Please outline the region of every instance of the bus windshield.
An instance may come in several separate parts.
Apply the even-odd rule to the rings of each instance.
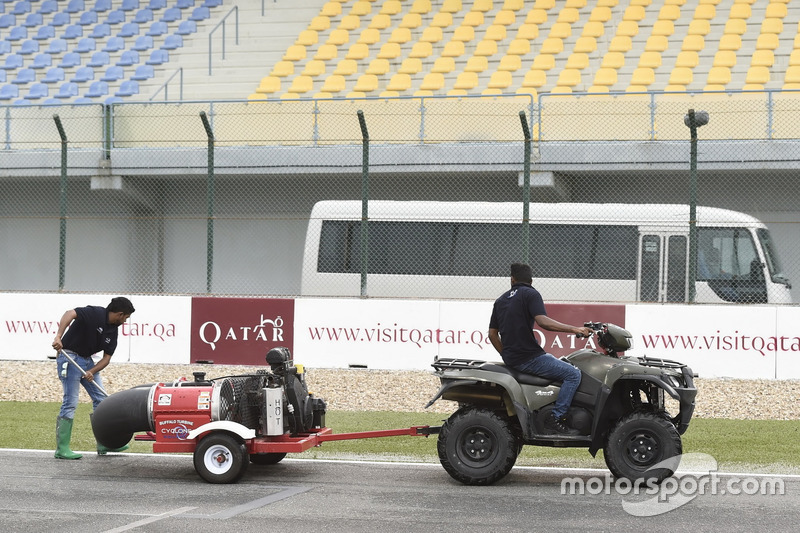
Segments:
[[[757,230],[757,235],[763,250],[770,276],[773,282],[789,285],[789,281],[785,276],[778,256],[774,246],[774,243],[768,230],[763,228]]]

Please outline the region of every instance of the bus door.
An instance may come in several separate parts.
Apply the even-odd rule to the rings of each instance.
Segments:
[[[687,298],[687,277],[688,239],[686,235],[666,232],[649,232],[640,236],[639,280],[639,300],[643,302],[685,302]]]

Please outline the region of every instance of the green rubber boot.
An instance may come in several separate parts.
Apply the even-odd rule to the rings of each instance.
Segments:
[[[70,460],[81,459],[82,455],[75,453],[70,450],[70,443],[73,424],[73,419],[59,417],[57,419],[56,430],[57,446],[54,457],[60,459],[68,459]]]
[[[104,446],[97,442],[97,455],[105,455],[109,452],[121,452],[130,448],[127,444],[121,447],[112,449]]]

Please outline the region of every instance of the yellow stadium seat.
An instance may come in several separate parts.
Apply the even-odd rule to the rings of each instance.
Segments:
[[[495,16],[493,24],[498,24],[504,26],[508,26],[514,24],[516,21],[516,16],[514,11],[508,10],[500,10]]]
[[[420,88],[421,90],[434,92],[444,89],[445,79],[442,73],[431,72],[426,74],[422,81]]]
[[[407,13],[400,22],[397,27],[399,28],[414,29],[419,28],[422,24],[422,18],[420,14],[416,13]]]
[[[370,54],[370,48],[367,44],[363,43],[353,43],[348,50],[345,56],[346,59],[361,60],[367,58]]]
[[[687,35],[684,39],[681,48],[682,51],[693,51],[698,52],[703,50],[705,46],[705,42],[703,36],[699,35]]]
[[[502,7],[503,10],[520,11],[525,5],[524,0],[504,0]]]
[[[720,38],[719,45],[719,50],[727,50],[738,51],[741,47],[741,38],[739,35],[731,34],[725,34]]]
[[[358,70],[358,64],[355,60],[351,59],[343,59],[338,62],[336,67],[333,72],[334,75],[349,76],[355,74]]]
[[[429,26],[424,29],[419,41],[426,42],[434,44],[440,42],[443,38],[443,33],[442,28],[433,26]]]
[[[570,8],[581,9],[587,6],[587,0],[566,0],[565,3],[565,7]]]
[[[390,70],[390,64],[388,60],[380,58],[376,58],[371,61],[366,70],[365,73],[380,76],[387,74]]]
[[[549,34],[549,38],[565,39],[570,37],[572,33],[572,28],[571,24],[564,22],[555,22],[551,27]]]
[[[750,66],[746,75],[745,84],[744,88],[751,90],[756,90],[763,89],[763,85],[770,81],[770,72],[768,68],[764,66]]]
[[[612,15],[611,8],[607,6],[596,6],[589,15],[588,22],[595,22],[606,23],[611,19]]]
[[[794,49],[791,53],[789,57],[788,65],[791,66],[795,66],[800,65],[800,49]]]
[[[617,6],[619,2],[619,0],[598,0],[597,5],[603,7],[607,7],[612,8]]]
[[[587,37],[579,37],[577,40],[573,49],[575,52],[582,53],[592,53],[597,49],[596,40],[594,37]]]
[[[541,9],[546,10],[553,9],[555,6],[556,0],[535,0],[533,8],[536,9]]]
[[[758,36],[756,43],[756,50],[776,50],[779,44],[779,39],[777,34],[763,33]]]
[[[644,6],[638,5],[629,5],[625,10],[622,18],[623,20],[639,22],[645,18],[645,10]]]
[[[490,56],[494,55],[498,53],[497,41],[493,40],[485,39],[478,43],[474,52],[474,55],[479,56]]]
[[[290,45],[287,49],[283,56],[283,60],[290,61],[303,61],[306,57],[306,47],[302,45]]]
[[[784,81],[784,84],[800,84],[800,65],[791,65],[786,69]]]
[[[313,80],[310,76],[298,75],[293,79],[290,87],[289,92],[297,94],[304,94],[311,91],[313,88]]]
[[[452,72],[455,70],[455,60],[451,57],[438,57],[431,68],[431,72],[442,73],[444,74]]]
[[[493,10],[493,4],[492,0],[475,0],[473,4],[472,10],[474,11],[487,12]]]
[[[383,59],[394,59],[398,58],[402,54],[402,50],[399,43],[386,42],[381,48],[378,53],[377,57]]]
[[[653,51],[646,51],[642,53],[639,59],[638,66],[647,68],[656,69],[660,67],[662,63],[662,58],[661,53]]]
[[[725,67],[712,67],[709,72],[707,79],[707,85],[726,86],[731,80],[731,72],[729,68]]]
[[[509,55],[513,55],[517,56],[529,54],[530,50],[530,40],[523,38],[518,38],[511,41],[508,48],[507,53]]]
[[[331,93],[331,94],[340,92],[345,89],[346,83],[344,76],[334,74],[327,77],[323,83],[322,92]]]
[[[735,51],[729,50],[720,50],[715,54],[713,62],[713,67],[723,67],[730,68],[736,65],[737,61],[737,56]]]
[[[777,2],[770,2],[766,7],[764,15],[766,19],[772,18],[776,18],[781,19],[787,16],[788,12],[787,6],[785,3]]]
[[[469,72],[465,71],[460,73],[457,77],[454,85],[454,89],[469,91],[477,87],[479,81],[478,76],[476,72]]]
[[[451,13],[449,14],[461,12],[462,8],[462,0],[444,0],[441,7],[440,12]]]
[[[572,87],[566,86],[556,85],[550,92],[553,94],[570,94],[574,91],[572,91]]]
[[[680,18],[680,8],[678,5],[670,4],[666,4],[661,7],[658,16],[658,20],[664,20],[675,21]]]
[[[271,76],[279,77],[280,78],[290,76],[294,74],[294,62],[290,61],[283,60],[276,63],[273,67],[271,72]]]
[[[581,84],[581,71],[576,69],[563,68],[559,74],[558,78],[557,85],[563,87],[575,87]]]
[[[592,94],[596,94],[600,93],[603,94],[608,93],[610,92],[610,88],[609,86],[597,85],[593,85],[589,87],[589,89],[585,92]]]
[[[574,69],[581,70],[588,67],[589,63],[589,58],[588,54],[582,53],[572,53],[567,59],[565,67],[567,69]]]
[[[729,34],[742,35],[746,32],[747,28],[747,22],[743,19],[729,19],[726,23],[724,29],[724,34]]]
[[[516,55],[507,55],[502,57],[497,68],[500,72],[501,71],[515,72],[521,69],[522,65],[520,56]]]
[[[381,35],[379,30],[375,28],[365,28],[361,33],[358,38],[357,43],[361,43],[369,45],[373,45],[377,43],[381,40]]]
[[[484,40],[488,40],[501,41],[506,39],[507,34],[505,26],[496,24],[488,26],[484,35]]]
[[[783,29],[783,21],[778,18],[767,18],[762,21],[761,28],[761,34],[772,33],[778,35],[782,33]]]
[[[577,22],[580,18],[580,14],[577,8],[563,7],[559,12],[557,16],[556,22],[560,22],[570,24]]]
[[[330,32],[326,41],[326,44],[331,44],[335,46],[340,46],[346,44],[349,40],[349,32],[343,29],[337,28]]]
[[[708,20],[700,19],[695,19],[690,22],[687,33],[690,35],[695,35],[706,36],[710,31],[710,23]]]
[[[345,15],[341,20],[337,28],[345,30],[350,31],[354,30],[360,27],[361,21],[360,17],[353,15]]]
[[[338,54],[338,49],[335,45],[329,44],[322,44],[317,50],[314,56],[314,60],[315,59],[326,61],[332,60],[336,58]]]
[[[395,92],[402,92],[410,89],[412,81],[410,75],[399,73],[395,73],[389,81],[387,85],[387,90]]]
[[[729,18],[734,19],[749,19],[752,13],[751,6],[746,3],[734,3],[731,7],[729,15]]]
[[[670,37],[674,32],[674,25],[673,21],[667,20],[657,20],[653,25],[651,35],[658,35]]]
[[[594,86],[601,86],[610,87],[616,84],[618,80],[617,70],[612,68],[600,68],[595,75],[594,82]]]
[[[667,36],[661,35],[651,35],[647,40],[645,44],[645,51],[654,51],[662,53],[667,50],[669,43]]]
[[[525,23],[540,25],[547,21],[548,15],[546,10],[542,9],[532,8],[528,13],[525,19]]]
[[[633,5],[641,5],[645,7],[651,5],[652,1],[653,0],[630,0],[630,4]]]
[[[468,42],[472,41],[475,37],[474,27],[469,26],[462,26],[457,27],[454,33],[452,39],[453,41]]]
[[[487,87],[491,89],[498,89],[502,90],[510,87],[513,81],[512,77],[511,72],[507,71],[497,71],[492,74],[488,83]]]
[[[680,67],[693,68],[699,65],[699,54],[695,51],[683,50],[677,55],[676,60],[675,67]]]
[[[295,44],[306,46],[312,46],[318,43],[318,35],[317,31],[306,29],[308,30],[301,31],[296,40]]]
[[[465,72],[471,72],[480,73],[485,71],[488,67],[488,60],[486,56],[473,56],[468,59],[464,69]]]
[[[477,11],[470,11],[465,14],[460,26],[478,27],[484,25],[484,13]]]
[[[696,20],[706,20],[711,21],[716,15],[716,8],[714,4],[699,4],[695,9],[693,19]]]
[[[453,23],[452,14],[447,12],[441,12],[436,13],[431,21],[430,26],[434,27],[445,28],[450,27]]]
[[[387,14],[383,13],[379,13],[373,17],[368,26],[368,28],[373,28],[379,30],[384,30],[392,26],[392,21],[391,17]]]
[[[664,4],[668,5],[683,6],[686,2],[688,0],[664,0]],[[746,0],[749,1],[755,1],[753,0]]]
[[[411,51],[409,53],[409,57],[414,58],[426,58],[431,56],[433,52],[433,48],[431,42],[418,41],[413,44]]]
[[[414,0],[409,12],[413,13],[426,14],[430,12],[432,8],[431,0]]]
[[[330,17],[335,17],[342,14],[342,6],[340,2],[334,1],[329,1],[323,5],[320,11],[320,15]]]
[[[753,54],[751,60],[751,66],[764,66],[769,67],[773,66],[774,62],[774,54],[772,50],[756,50]]]
[[[516,90],[516,94],[523,96],[529,96],[536,100],[538,93],[536,88],[532,87],[521,86]]]
[[[357,80],[353,90],[359,92],[368,93],[377,90],[379,83],[378,77],[374,75],[370,74],[362,74]]]
[[[412,37],[410,29],[406,27],[396,27],[392,32],[387,42],[390,43],[394,43],[403,44],[411,41]]]
[[[584,26],[580,35],[583,36],[597,38],[602,37],[605,32],[605,28],[602,22],[596,21],[588,21]]]
[[[548,38],[543,41],[540,50],[540,54],[548,54],[552,55],[561,53],[564,49],[563,40],[556,38]]]
[[[607,52],[603,57],[601,64],[601,68],[607,68],[618,69],[623,67],[625,63],[625,57],[623,53],[617,52]]]
[[[631,50],[632,46],[632,39],[628,36],[624,36],[618,35],[613,38],[609,44],[608,50],[614,52],[627,52]]]
[[[616,31],[616,35],[621,36],[633,37],[637,35],[639,31],[638,25],[635,21],[627,20],[622,20],[618,25]]]
[[[541,70],[545,71],[553,69],[555,66],[555,56],[548,54],[541,53],[535,57],[531,68],[535,70]]]
[[[681,86],[685,87],[692,83],[693,79],[693,74],[691,69],[686,67],[676,67],[671,70],[669,78],[668,84],[672,86]]]
[[[395,15],[399,14],[402,10],[402,3],[398,0],[385,0],[380,10],[380,14]]]
[[[259,93],[270,94],[275,93],[280,91],[281,87],[281,79],[277,77],[273,76],[268,76],[261,79],[259,86],[256,91]]]
[[[372,9],[372,3],[366,0],[360,0],[355,2],[350,10],[350,14],[361,17],[370,14]]]
[[[523,87],[534,88],[538,89],[546,85],[547,81],[546,76],[546,72],[539,70],[529,70],[524,76],[522,85]]]
[[[655,80],[655,76],[653,68],[636,68],[633,72],[631,78],[630,85],[638,86],[647,87],[653,84]]]
[[[326,16],[317,16],[313,17],[309,24],[307,29],[310,30],[319,32],[328,30],[330,27],[330,18]]]
[[[306,64],[301,74],[313,77],[319,76],[326,73],[326,62],[319,60],[309,60]]]
[[[463,41],[451,41],[446,43],[441,55],[444,57],[448,57],[453,58],[462,56],[465,52],[465,47]]]
[[[397,72],[411,75],[416,74],[422,71],[422,60],[419,58],[409,57],[404,59],[397,71]]]

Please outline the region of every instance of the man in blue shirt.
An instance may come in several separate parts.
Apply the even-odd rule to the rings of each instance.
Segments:
[[[105,397],[101,391],[102,383],[99,373],[108,365],[117,345],[118,329],[131,315],[135,310],[129,299],[122,297],[117,297],[112,299],[108,307],[88,306],[67,310],[60,319],[58,331],[51,346],[58,352],[57,361],[58,375],[63,387],[63,399],[56,426],[57,446],[55,457],[61,459],[81,459],[81,455],[71,451],[70,444],[74,416],[77,405],[81,385],[85,388],[93,402],[93,410]],[[69,362],[64,352],[68,353],[77,364],[83,369],[83,373]],[[98,454],[104,454],[108,451],[118,451],[127,447],[116,450],[109,450],[98,444]],[[99,352],[104,352],[102,357],[96,364],[91,356]],[[98,383],[100,387],[93,386],[92,382]]]
[[[593,333],[589,328],[567,325],[548,317],[540,293],[532,287],[532,272],[529,265],[517,263],[511,265],[511,289],[502,295],[495,301],[489,325],[489,338],[492,344],[501,355],[506,365],[523,372],[550,379],[563,381],[553,409],[545,422],[545,429],[555,433],[574,435],[578,432],[567,425],[565,416],[581,380],[581,371],[569,363],[556,358],[544,350],[537,341],[533,330],[534,324],[548,331],[571,333],[578,335],[588,336]]]

